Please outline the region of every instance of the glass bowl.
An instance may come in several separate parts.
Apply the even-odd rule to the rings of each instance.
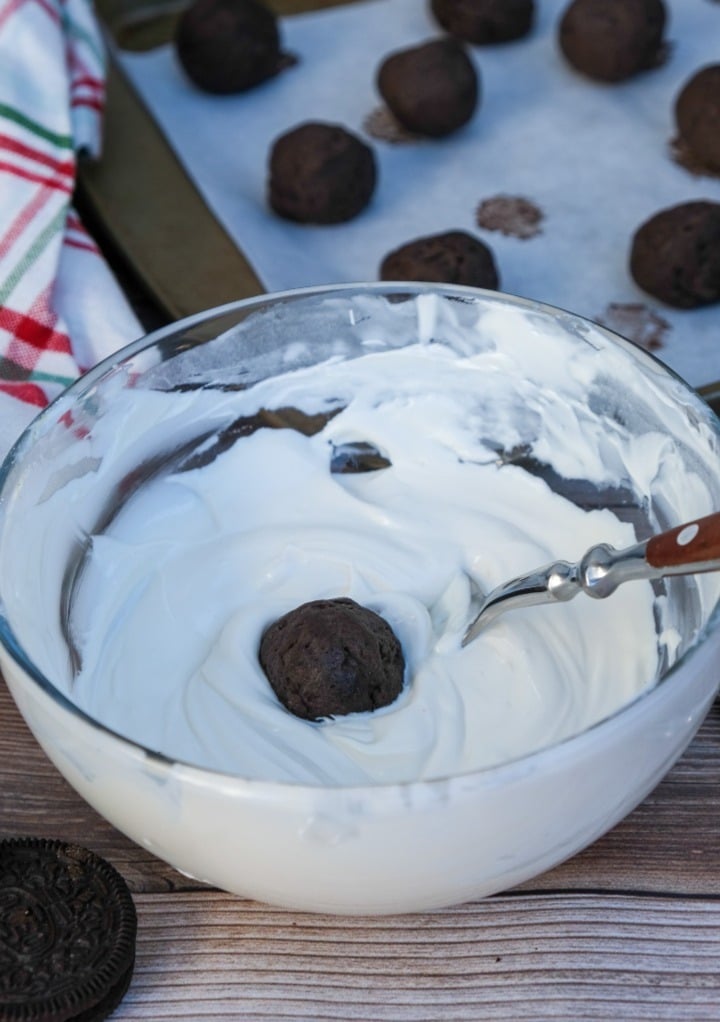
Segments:
[[[654,358],[602,328],[562,311],[496,293],[460,288],[381,283],[319,288],[258,297],[195,316],[138,340],[88,373],[36,418],[11,451],[0,472],[0,663],[24,719],[51,760],[88,803],[131,838],[186,874],[243,896],[302,910],[369,915],[424,910],[477,898],[516,885],[569,857],[604,833],[644,798],[690,742],[718,690],[718,575],[710,574],[649,583],[629,583],[604,602],[580,597],[571,606],[511,612],[484,645],[460,653],[459,636],[478,590],[539,565],[522,541],[482,543],[444,590],[436,578],[460,531],[473,533],[473,515],[462,516],[431,458],[451,455],[470,474],[479,463],[497,488],[513,483],[496,519],[509,536],[551,530],[546,559],[578,558],[592,539],[640,539],[720,507],[720,428],[714,415],[691,389]],[[247,636],[238,661],[255,664],[260,633],[269,620],[266,585],[307,598],[355,594],[362,575],[361,596],[377,586],[379,604],[407,646],[408,676],[397,717],[392,706],[377,712],[386,756],[375,775],[315,770],[313,747],[291,751],[276,771],[265,738],[305,729],[316,738],[329,723],[291,720],[266,686],[248,711],[227,713],[222,692],[184,688],[181,675],[198,632],[213,650]],[[382,432],[353,433],[342,417],[356,390],[370,408],[414,407],[419,391],[405,369],[407,357],[429,359],[410,438],[412,478],[426,488],[402,526],[368,496],[382,470],[342,475],[343,501],[371,508],[372,529],[350,549],[345,590],[315,562],[328,557],[324,538],[333,506],[299,482],[295,501],[290,471],[275,464],[272,446],[281,431],[293,452],[318,443],[329,423],[336,431],[323,450],[385,455]],[[484,675],[487,656],[506,662],[552,634],[551,657],[574,663],[573,691],[591,708],[574,723],[559,724],[572,698],[563,690],[550,712],[514,668],[500,719],[534,733],[506,746],[492,721],[475,740],[476,699],[426,702],[425,730],[440,732],[449,713],[458,724],[437,755],[416,756],[420,730],[392,731],[412,701],[425,662],[412,648],[421,632],[425,651],[465,665],[465,686],[503,703]],[[227,512],[197,512],[193,479],[224,471],[227,451],[256,450],[253,467],[244,462],[231,519],[252,524],[253,572],[238,571],[224,549]],[[165,572],[163,556],[178,526],[213,544],[215,561],[196,554],[191,571]],[[237,615],[251,630],[228,631],[216,612],[236,580],[246,600]],[[316,396],[301,425],[253,420],[258,408],[284,415],[301,404],[307,386]],[[263,545],[281,521],[293,553],[280,570]],[[192,611],[164,636],[157,621],[175,601]],[[474,366],[469,393],[453,391],[457,358]],[[645,673],[628,689],[618,682],[626,658],[638,661]],[[343,743],[367,744],[366,715],[345,730]],[[194,721],[206,713],[211,727],[201,755],[194,744]],[[239,761],[228,767],[218,752],[235,728]],[[135,621],[132,600],[156,586],[160,595]],[[413,535],[414,547],[387,583],[383,571]],[[158,491],[168,500],[150,528],[146,513]],[[97,553],[130,542],[116,560],[96,562]],[[429,542],[420,530],[427,512],[436,525]],[[372,544],[395,521],[387,549]],[[323,541],[307,541],[304,516]],[[582,619],[587,633],[577,646],[574,625]],[[401,592],[404,571],[419,591]],[[612,604],[627,589],[627,612]],[[131,604],[112,602],[129,591]]]

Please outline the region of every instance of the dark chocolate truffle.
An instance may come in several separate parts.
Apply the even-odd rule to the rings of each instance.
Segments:
[[[380,270],[380,280],[418,281],[457,284],[492,289],[499,288],[499,277],[492,252],[482,241],[463,231],[453,231],[445,233],[418,238],[389,253],[383,260]]]
[[[374,155],[369,146],[339,125],[314,122],[307,122],[279,137],[272,146],[269,162],[269,202],[274,211],[284,218],[304,223],[329,224],[350,220],[362,211],[372,196],[376,181],[376,167]]]
[[[109,863],[86,848],[62,842],[28,837],[0,841],[0,1019],[16,1022],[101,1022],[113,1013],[128,989],[134,969],[137,920],[133,901],[125,881]]]
[[[448,37],[436,40],[391,54],[381,64],[377,77],[378,90],[395,118],[407,129],[418,134],[439,137],[449,134],[468,122],[476,109],[479,93],[478,77],[473,64],[460,43]]]
[[[383,617],[347,598],[315,600],[304,604],[275,621],[263,634],[259,652],[260,663],[280,702],[296,716],[310,720],[378,709],[393,702],[403,688],[404,659],[400,643]]]
[[[703,67],[689,79],[681,90],[676,100],[675,109],[676,122],[680,136],[693,155],[702,164],[715,171],[720,171],[720,63]]]
[[[687,309],[720,301],[720,203],[708,201],[692,201],[660,211],[639,227],[632,241],[630,260],[630,271],[637,284],[647,292],[670,306]]]
[[[476,45],[503,43],[518,39],[528,34],[533,24],[535,4],[533,0],[431,0],[431,10],[437,21],[446,31],[460,39]]]
[[[559,45],[564,56],[575,69],[591,78],[607,82],[617,82],[658,65],[664,52],[663,35],[666,19],[666,11],[663,0],[573,0],[562,15],[559,28]]]
[[[181,65],[188,76],[200,89],[215,94],[229,94],[245,91],[273,76],[293,60],[281,54],[279,33],[275,16],[260,0],[195,0],[179,17],[175,38],[176,52]]]

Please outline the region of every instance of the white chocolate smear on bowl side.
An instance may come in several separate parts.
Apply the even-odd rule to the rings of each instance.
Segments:
[[[240,392],[121,390],[89,440],[103,450],[132,423],[133,435],[176,438],[178,422],[229,421],[261,410],[294,407],[310,413],[342,409],[310,438],[289,429],[259,429],[201,468],[161,475],[141,488],[93,545],[78,588],[72,619],[83,668],[66,689],[76,704],[114,730],[174,759],[247,777],[333,785],[443,777],[511,760],[582,731],[628,702],[656,680],[663,641],[671,660],[677,635],[671,624],[656,627],[654,597],[648,582],[627,583],[604,602],[580,596],[566,605],[511,611],[463,650],[459,642],[472,615],[470,578],[483,590],[559,557],[575,559],[597,541],[624,547],[637,541],[632,526],[606,509],[586,511],[551,490],[545,481],[497,456],[531,440],[534,454],[562,476],[615,487],[631,482],[644,494],[664,472],[679,508],[701,486],[684,467],[668,436],[658,431],[633,438],[622,423],[602,423],[586,398],[598,370],[622,378],[628,356],[580,344],[515,310],[497,308],[482,314],[482,337],[498,337],[498,343],[417,343],[404,348],[373,350],[353,361],[334,360],[272,378]],[[277,617],[310,599],[347,596],[385,616],[402,643],[407,663],[406,689],[384,710],[314,723],[295,718],[278,703],[256,659],[260,635]],[[372,444],[391,460],[391,467],[359,475],[330,474],[332,446],[359,440]],[[87,476],[68,482],[81,499]],[[69,498],[61,491],[47,502],[44,513],[53,515],[53,500]]]

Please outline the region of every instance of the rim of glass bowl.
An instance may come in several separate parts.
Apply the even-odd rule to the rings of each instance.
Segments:
[[[682,385],[689,399],[706,418],[720,441],[720,420],[709,406],[680,375],[654,355],[606,327],[560,307],[502,292],[456,285],[445,285],[421,282],[391,282],[379,281],[320,285],[267,293],[227,303],[180,319],[140,337],[103,359],[66,388],[32,420],[12,446],[0,466],[0,508],[5,500],[5,487],[8,474],[27,449],[32,447],[35,435],[48,419],[56,420],[58,410],[92,387],[111,367],[118,366],[161,341],[195,326],[247,309],[317,297],[365,294],[417,296],[423,294],[436,294],[469,302],[479,300],[497,302],[562,320],[565,326],[582,328],[590,326],[630,353],[632,357]],[[720,599],[713,609],[694,643],[657,683],[582,731],[525,754],[484,767],[432,778],[335,785],[258,778],[202,766],[149,748],[96,719],[74,703],[38,669],[19,643],[5,615],[0,591],[0,643],[26,674],[60,707],[100,732],[157,762],[205,777],[217,777],[225,782],[246,783],[261,786],[337,792],[442,785],[455,779],[486,778],[523,764],[535,762],[582,741],[660,695],[668,686],[676,684],[679,670],[693,658],[711,633],[720,627]]]

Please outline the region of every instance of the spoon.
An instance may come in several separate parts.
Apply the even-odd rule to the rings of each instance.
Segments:
[[[603,599],[612,594],[621,583],[636,579],[651,580],[665,576],[706,572],[720,569],[720,511],[676,527],[626,549],[618,550],[607,543],[591,547],[577,563],[558,561],[500,585],[484,597],[478,613],[463,635],[462,646],[466,646],[490,623],[507,610],[549,603],[566,602],[582,592],[596,599]]]

